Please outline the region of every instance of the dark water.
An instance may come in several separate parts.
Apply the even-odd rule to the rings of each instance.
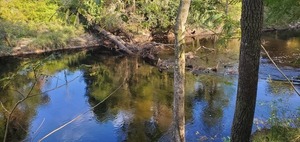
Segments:
[[[172,118],[173,84],[173,74],[168,72],[159,72],[157,68],[148,65],[141,60],[136,58],[116,57],[106,56],[95,51],[88,51],[76,53],[59,55],[48,55],[44,57],[1,60],[0,70],[1,80],[1,93],[0,99],[2,103],[0,117],[0,138],[3,139],[5,124],[5,119],[8,115],[5,109],[10,111],[19,100],[29,95],[30,97],[17,106],[10,120],[8,135],[9,141],[38,141],[51,132],[68,122],[77,117],[78,119],[45,138],[44,141],[103,141],[107,142],[122,141],[169,141],[167,133],[171,125]],[[230,134],[230,130],[233,117],[237,84],[237,77],[238,41],[231,41],[226,48],[219,51],[207,51],[203,49],[196,52],[197,58],[189,61],[207,67],[212,67],[220,62],[219,73],[200,74],[196,76],[188,72],[186,74],[186,141],[224,141]],[[270,81],[270,79],[279,80],[285,80],[263,54],[261,61],[257,103],[253,131],[270,126],[273,118],[288,118],[293,119],[299,117],[300,98],[285,81]],[[300,52],[300,38],[276,39],[266,37],[266,47],[279,65],[290,78],[299,78],[300,72],[299,56]],[[200,44],[210,48],[221,48],[221,46],[214,44],[208,40],[201,40]],[[189,47],[188,51],[194,51],[199,47],[199,43],[194,43],[193,47]],[[95,108],[90,109],[103,100],[106,100]],[[296,84],[297,89],[300,90],[300,86]]]

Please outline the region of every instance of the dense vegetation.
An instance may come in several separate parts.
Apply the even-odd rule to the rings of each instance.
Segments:
[[[11,53],[13,47],[21,47],[26,45],[25,50],[42,49],[51,49],[62,48],[69,44],[71,39],[84,34],[84,28],[87,29],[92,25],[97,24],[108,31],[113,32],[119,29],[123,30],[134,35],[150,35],[154,36],[158,34],[167,34],[172,32],[175,21],[177,9],[180,1],[160,0],[128,0],[124,1],[116,0],[58,0],[43,0],[38,2],[31,0],[13,0],[9,1],[3,0],[0,3],[0,53]],[[213,33],[225,33],[230,36],[234,35],[239,29],[239,24],[241,5],[240,1],[216,0],[192,0],[190,13],[188,19],[188,29],[195,29],[200,28],[203,30],[207,30]],[[298,0],[278,1],[265,0],[265,17],[267,26],[278,27],[285,27],[291,24],[296,25],[300,16],[299,8],[299,4]]]
[[[78,0],[64,1],[54,0],[45,0],[36,2],[31,0],[19,0],[5,1],[0,1],[0,22],[1,28],[0,45],[1,53],[10,53],[13,47],[21,47],[25,44],[28,50],[38,49],[57,48],[63,48],[69,43],[72,38],[84,34],[84,30],[95,24],[99,25],[107,31],[114,32],[119,28],[135,35],[152,34],[153,37],[156,34],[167,34],[173,30],[173,26],[175,22],[177,8],[179,1],[141,0],[134,1],[132,0],[122,1],[114,0],[110,1],[88,0],[84,1]],[[228,6],[233,9],[226,15],[224,7],[226,5],[225,1],[211,0],[195,0],[192,4],[191,13],[188,20],[190,29],[199,27],[216,32],[220,29],[219,27],[224,26],[227,31],[236,29],[237,21],[239,18],[235,12],[240,11],[239,2]],[[235,27],[227,24],[229,20]]]

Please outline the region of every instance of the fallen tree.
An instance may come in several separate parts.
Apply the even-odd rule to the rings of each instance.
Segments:
[[[158,67],[159,71],[161,71],[173,69],[174,65],[174,61],[171,59],[161,59],[157,56],[159,52],[166,49],[170,49],[174,50],[173,44],[166,44],[154,42],[140,43],[125,42],[122,38],[113,34],[98,26],[94,26],[94,28],[104,40],[101,41],[109,40],[112,43],[110,44],[105,45],[110,47],[115,46],[116,46],[116,51],[120,51],[130,56],[136,56],[140,57],[146,62],[151,65]],[[207,73],[216,72],[218,71],[219,62],[215,67],[203,67],[197,66],[190,64],[186,65],[186,70],[191,72],[196,75],[203,73]],[[195,53],[190,52],[186,54],[186,59],[191,59],[195,58]],[[207,49],[209,48],[202,47],[198,47],[201,48]],[[210,49],[210,51],[214,51],[214,49]]]

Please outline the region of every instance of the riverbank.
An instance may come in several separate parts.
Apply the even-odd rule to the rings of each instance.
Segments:
[[[16,42],[15,46],[10,49],[0,48],[0,57],[15,56],[23,56],[35,54],[40,54],[54,52],[58,51],[75,50],[83,50],[92,49],[96,48],[100,46],[104,46],[108,48],[114,48],[115,45],[108,40],[111,40],[106,37],[97,33],[100,31],[94,31],[94,33],[85,33],[79,36],[72,38],[68,40],[65,46],[55,47],[48,47],[36,48],[31,45],[34,40],[33,38],[23,38],[17,41]],[[150,31],[145,31],[141,34],[131,33],[124,32],[124,30],[119,30],[118,33],[109,33],[116,37],[114,38],[122,39],[124,42],[129,43],[137,47],[146,44],[152,43],[156,43],[161,45],[163,44],[167,44],[174,39],[174,33],[169,33],[166,35],[161,35],[159,34],[155,35],[151,35]],[[186,35],[186,39],[187,43],[191,42],[196,38],[194,37],[201,38],[205,38],[213,36],[215,33],[210,31],[201,29],[196,29],[198,30],[192,29],[194,30],[188,30]],[[136,48],[131,50],[137,50]]]
[[[115,45],[108,40],[107,37],[100,36],[92,33],[83,33],[83,34],[74,38],[69,39],[66,45],[61,47],[52,48],[52,47],[35,48],[30,45],[34,40],[30,38],[23,38],[16,42],[16,46],[11,48],[10,50],[0,48],[0,57],[15,56],[23,56],[35,54],[52,53],[50,52],[73,50],[83,50],[94,49],[100,46],[105,46],[109,49],[112,49]],[[135,46],[139,46],[144,44],[148,44],[152,42],[162,45],[163,44],[167,44],[173,41],[175,35],[171,32],[166,35],[153,35],[149,32],[144,31],[142,34],[129,33],[122,31],[118,33],[116,33],[116,37],[121,39],[131,44],[135,44]],[[264,28],[263,31],[264,35],[269,36],[276,36],[284,39],[288,36],[300,36],[300,25],[299,27],[279,28],[281,29],[269,28]],[[186,33],[186,43],[190,43],[196,39],[215,37],[213,38],[218,38],[216,34],[218,34],[211,31],[202,29],[188,29]],[[135,48],[131,50],[136,50]]]

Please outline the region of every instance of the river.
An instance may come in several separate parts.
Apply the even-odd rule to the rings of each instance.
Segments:
[[[3,139],[6,117],[18,101],[24,98],[29,97],[17,106],[11,116],[8,132],[8,141],[38,141],[44,137],[43,141],[103,141],[107,142],[124,141],[161,141],[169,139],[167,133],[171,125],[172,118],[173,84],[173,72],[160,71],[155,67],[149,65],[139,58],[108,55],[98,50],[67,53],[58,53],[49,55],[18,58],[6,58],[0,60],[0,75],[1,95],[0,99],[2,103],[0,115],[0,139]],[[221,141],[229,139],[235,104],[238,72],[237,67],[239,40],[234,40],[228,43],[225,49],[222,44],[215,43],[210,40],[202,39],[190,45],[186,52],[196,51],[196,58],[187,61],[206,67],[212,67],[220,63],[218,73],[204,73],[195,75],[187,71],[185,84],[186,92],[186,140],[190,142],[197,141]],[[271,63],[267,57],[262,53],[257,91],[258,95],[253,128],[253,132],[264,127],[270,127],[275,120],[293,120],[300,116],[300,98]],[[289,77],[294,79],[296,88],[300,90],[299,82],[300,78],[300,37],[281,37],[270,35],[264,37],[265,46],[280,67]],[[219,50],[211,51],[206,48],[224,48]],[[171,54],[163,54],[161,58],[168,58]],[[62,126],[75,118],[72,123]],[[200,45],[207,47],[199,49]],[[97,107],[93,107],[102,101]]]

